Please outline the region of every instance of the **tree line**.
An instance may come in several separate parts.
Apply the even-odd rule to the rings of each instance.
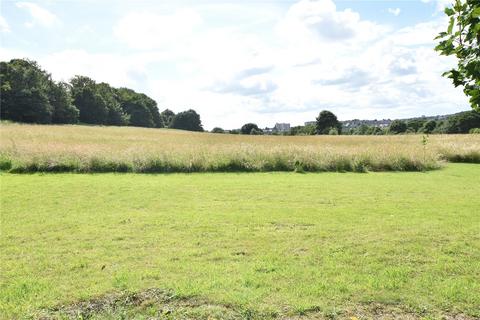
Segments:
[[[72,124],[79,123],[99,125],[132,126],[155,128],[171,128],[195,131],[203,131],[203,127],[198,113],[191,109],[176,114],[168,108],[160,113],[156,101],[146,95],[127,88],[115,88],[104,82],[98,83],[86,76],[75,76],[68,82],[54,82],[50,74],[40,68],[36,61],[21,59],[14,59],[8,62],[0,62],[0,119],[18,122],[49,124]],[[319,113],[315,125],[291,127],[290,131],[272,134],[295,135],[336,135],[340,134],[359,135],[374,135],[416,133],[467,133],[480,131],[480,113],[474,110],[453,115],[444,120],[415,119],[407,121],[395,120],[387,127],[368,126],[364,124],[354,128],[343,127],[336,115],[326,109]],[[211,132],[239,134],[261,135],[265,132],[254,123],[247,123],[240,128],[228,131],[216,126]]]
[[[480,113],[474,110],[463,112],[450,116],[446,119],[442,120],[429,120],[420,118],[409,120],[393,120],[388,127],[382,127],[363,124],[354,128],[344,127],[335,114],[327,110],[322,110],[316,120],[315,124],[292,127],[288,132],[273,132],[274,135],[378,135],[407,134],[419,133],[422,134],[453,134],[480,133]],[[238,129],[227,131],[219,127],[216,127],[210,132],[217,133],[246,134],[255,135],[261,135],[266,133],[254,123],[248,123]]]
[[[51,75],[44,70],[34,61],[23,59],[13,59],[8,62],[0,62],[0,119],[20,122],[46,124],[72,124],[79,123],[100,125],[133,126],[155,128],[171,128],[195,131],[203,131],[203,127],[198,113],[191,109],[176,114],[169,109],[159,112],[156,101],[142,93],[138,93],[128,88],[115,88],[104,82],[98,83],[86,76],[75,76],[68,82],[56,82],[52,80]]]

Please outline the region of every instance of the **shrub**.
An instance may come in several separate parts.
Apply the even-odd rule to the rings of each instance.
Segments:
[[[211,132],[212,133],[225,133],[224,129],[220,128],[221,127],[216,127],[212,129]]]
[[[470,129],[469,133],[472,134],[480,134],[480,128],[474,128]]]

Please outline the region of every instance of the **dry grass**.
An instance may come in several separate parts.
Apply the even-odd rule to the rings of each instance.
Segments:
[[[3,124],[0,127],[0,168],[12,172],[61,171],[90,172],[136,172],[271,171],[418,171],[439,168],[443,160],[455,162],[480,162],[480,135],[438,135],[430,136],[426,149],[422,144],[422,135],[383,136],[255,136],[196,133],[175,130],[123,127],[71,126],[73,125],[54,126]]]

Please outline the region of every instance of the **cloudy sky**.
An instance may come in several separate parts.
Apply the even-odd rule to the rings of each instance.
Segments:
[[[161,110],[168,108],[177,111],[193,108],[199,112],[207,129],[217,126],[228,128],[240,127],[244,122],[257,122],[261,127],[272,126],[277,122],[288,122],[293,125],[312,120],[323,109],[331,110],[342,120],[396,118],[451,113],[469,109],[467,101],[460,89],[456,89],[440,74],[456,63],[451,58],[441,57],[433,50],[435,42],[432,38],[445,29],[446,21],[442,9],[449,0],[362,1],[302,0],[252,0],[246,1],[206,0],[184,1],[124,0],[12,1],[0,0],[0,59],[4,61],[13,58],[27,57],[36,60],[58,80],[67,80],[76,74],[87,75],[98,81],[104,81],[116,86],[125,86],[147,94],[156,100]]]

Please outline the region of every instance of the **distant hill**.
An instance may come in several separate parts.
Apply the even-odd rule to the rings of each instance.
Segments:
[[[370,120],[366,120],[354,119],[352,120],[340,121],[340,122],[344,128],[355,128],[364,125],[373,126],[383,128],[387,128],[394,119]],[[452,116],[457,115],[466,111],[462,111],[457,113],[444,115],[426,116],[398,119],[403,121],[424,120],[443,120],[447,119]]]

